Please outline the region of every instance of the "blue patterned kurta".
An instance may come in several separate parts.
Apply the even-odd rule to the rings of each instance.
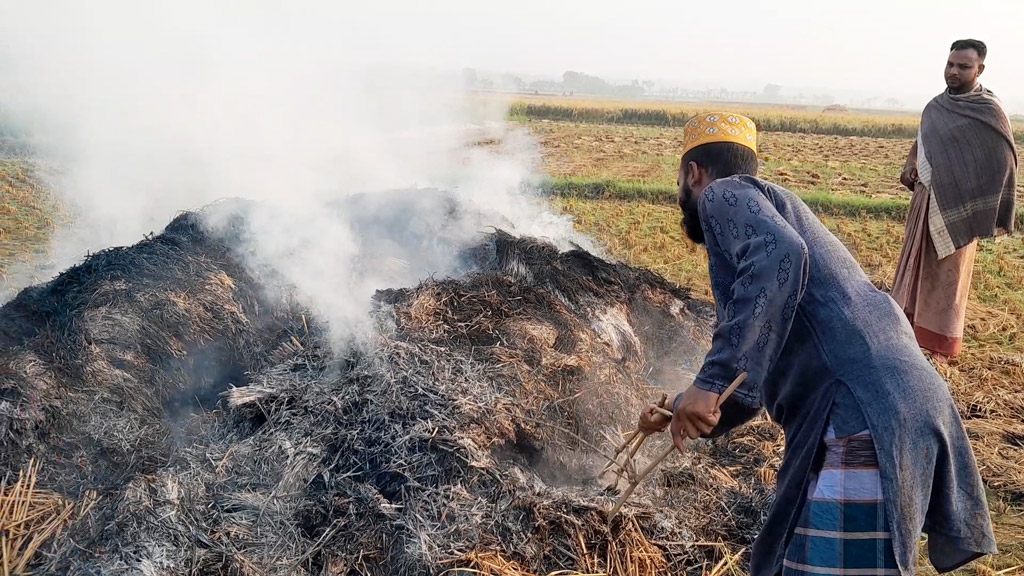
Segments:
[[[893,521],[892,540],[901,572],[909,576],[914,571],[922,525],[929,536],[930,559],[942,572],[996,550],[984,491],[968,438],[946,385],[919,349],[908,321],[889,296],[874,287],[849,252],[793,193],[753,177],[738,176],[715,181],[700,194],[698,208],[705,234],[717,319],[711,349],[694,383],[698,388],[721,393],[741,371],[749,373],[746,382],[724,405],[716,436],[754,416],[761,407],[785,430],[786,452],[779,470],[777,498],[752,551],[752,576],[775,576],[781,568],[784,552],[802,509],[815,458],[830,417],[840,437],[869,428],[877,450],[887,516]]]

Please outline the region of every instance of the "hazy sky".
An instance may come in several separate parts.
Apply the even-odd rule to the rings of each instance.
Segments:
[[[900,98],[907,106],[920,106],[943,88],[942,70],[951,40],[972,36],[986,41],[991,49],[983,82],[998,93],[1012,110],[1024,114],[1024,2],[1017,0],[929,1],[865,0],[843,3],[802,0],[718,0],[702,2],[679,0],[518,0],[501,2],[472,0],[311,0],[286,3],[266,0],[191,2],[72,2],[53,0],[0,0],[0,30],[61,30],[53,22],[109,36],[131,51],[132,29],[144,36],[155,25],[195,31],[204,44],[188,47],[188,35],[176,43],[184,51],[213,52],[234,50],[231,27],[262,30],[270,40],[334,37],[349,49],[343,60],[456,70],[462,67],[557,76],[569,69],[621,80],[636,78],[668,81],[686,87],[760,90],[767,83],[841,91],[858,91]]]
[[[518,0],[511,2],[443,0],[426,2],[375,2],[373,7],[353,8],[385,28],[361,31],[391,39],[388,58],[410,62],[437,61],[481,68],[556,75],[570,69],[608,77],[662,79],[686,85],[760,89],[767,83],[839,90],[861,90],[900,98],[909,106],[920,106],[944,88],[942,71],[950,42],[961,37],[977,37],[991,47],[983,82],[995,91],[1016,111],[1024,113],[1024,3],[1018,0],[934,1],[917,3],[895,0],[861,0],[845,3],[804,0],[720,0],[701,2],[677,0],[638,0],[601,3],[594,0]]]

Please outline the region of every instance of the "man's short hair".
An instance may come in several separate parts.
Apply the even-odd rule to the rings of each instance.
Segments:
[[[756,176],[758,171],[758,161],[756,153],[750,148],[742,145],[730,142],[715,142],[698,146],[689,151],[682,157],[681,165],[684,169],[691,161],[708,171],[710,177],[715,179],[728,177],[736,175],[747,175]]]
[[[953,42],[950,51],[956,51],[972,49],[976,52],[980,60],[984,61],[987,55],[987,47],[985,43],[979,40],[973,39],[964,39]]]

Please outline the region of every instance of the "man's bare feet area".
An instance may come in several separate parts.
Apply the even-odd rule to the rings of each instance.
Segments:
[[[950,357],[943,354],[925,349],[922,349],[926,355],[933,359],[937,364],[944,366],[948,364]]]

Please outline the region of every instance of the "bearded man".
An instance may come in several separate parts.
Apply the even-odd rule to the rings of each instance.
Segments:
[[[924,110],[918,137],[909,154],[900,181],[913,192],[903,246],[891,294],[913,325],[918,344],[941,362],[961,353],[966,310],[978,240],[1013,233],[1017,158],[1011,123],[998,98],[978,82],[985,69],[986,45],[979,40],[960,40],[952,44],[945,69],[947,90],[933,99]]]
[[[735,114],[704,114],[685,125],[685,141],[678,179],[684,231],[691,240],[706,247],[717,318],[710,351],[692,386],[674,398],[671,421],[650,407],[641,413],[640,428],[651,433],[671,425],[672,439],[681,450],[683,438],[716,437],[755,417],[763,407],[785,433],[785,455],[778,473],[777,497],[751,553],[752,576],[843,574],[899,576],[914,574],[922,528],[928,535],[930,562],[943,573],[996,550],[985,493],[969,441],[946,384],[918,347],[909,322],[895,302],[873,285],[849,252],[792,192],[757,178],[756,131],[753,121]],[[718,397],[741,372],[749,377],[717,410]]]

